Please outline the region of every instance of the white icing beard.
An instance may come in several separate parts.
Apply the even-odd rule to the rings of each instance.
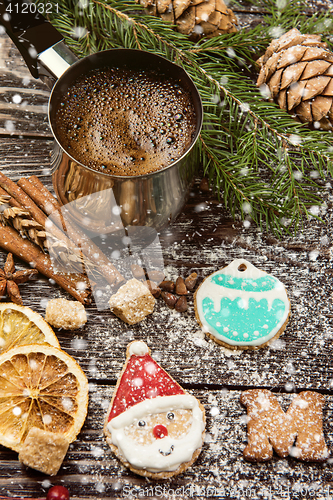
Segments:
[[[167,396],[150,399],[137,404],[113,419],[108,423],[107,427],[112,437],[112,442],[118,449],[127,462],[137,469],[144,469],[151,472],[159,472],[174,471],[182,464],[191,460],[194,452],[202,446],[204,426],[204,421],[203,414],[200,408],[197,400],[192,396],[187,394],[185,395]],[[169,436],[155,439],[153,443],[145,445],[138,443],[126,435],[126,427],[146,416],[155,413],[160,413],[167,410],[172,411],[180,408],[192,410],[192,420],[191,427],[182,438],[178,439]]]

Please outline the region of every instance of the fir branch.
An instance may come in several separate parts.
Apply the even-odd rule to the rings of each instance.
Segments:
[[[59,13],[50,20],[64,35],[67,43],[79,56],[115,47],[136,48],[153,52],[169,59],[182,66],[191,76],[200,92],[204,108],[204,126],[197,145],[197,153],[205,173],[221,194],[223,200],[233,216],[240,212],[241,218],[250,217],[261,227],[266,224],[279,234],[297,228],[301,222],[303,214],[310,215],[309,208],[321,203],[321,197],[317,194],[319,186],[317,177],[325,179],[333,173],[333,152],[331,146],[332,133],[311,131],[262,96],[251,77],[258,50],[263,53],[275,31],[286,30],[295,26],[306,32],[315,32],[321,26],[325,26],[327,35],[331,28],[327,14],[308,19],[301,11],[305,7],[294,0],[288,3],[262,0],[261,4],[266,9],[265,24],[253,29],[194,43],[160,19],[145,14],[141,7],[132,0],[92,0],[85,9],[70,0],[64,0],[59,6]]]

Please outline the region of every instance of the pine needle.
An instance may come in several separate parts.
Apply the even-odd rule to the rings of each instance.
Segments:
[[[193,42],[162,20],[146,14],[134,0],[92,0],[85,4],[68,0],[64,0],[59,4],[59,12],[50,16],[51,23],[64,35],[67,44],[80,56],[116,47],[134,48],[158,54],[180,65],[190,74],[200,93],[204,109],[203,129],[197,144],[197,157],[204,171],[233,217],[250,218],[261,228],[268,227],[278,235],[298,230],[304,216],[316,216],[313,207],[321,204],[325,185],[332,176],[333,162],[332,132],[311,131],[268,100],[255,85],[257,71],[255,61],[265,50],[272,39],[295,26],[304,33],[319,33],[329,36],[333,31],[333,24],[330,13],[309,17],[303,14],[307,7],[304,2],[276,0],[253,0],[253,4],[260,5],[265,11],[264,23],[252,29]]]

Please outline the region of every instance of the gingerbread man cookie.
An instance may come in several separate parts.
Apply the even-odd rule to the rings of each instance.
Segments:
[[[116,386],[107,415],[104,428],[107,441],[119,459],[134,472],[140,475],[156,479],[163,479],[179,474],[191,466],[200,453],[203,442],[205,425],[205,414],[203,406],[196,398],[188,393],[178,384],[154,361],[146,344],[141,341],[134,341],[127,347],[127,357],[124,368]]]

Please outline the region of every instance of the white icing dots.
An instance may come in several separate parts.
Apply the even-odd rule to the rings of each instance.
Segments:
[[[255,330],[257,331],[255,331],[252,333],[256,336],[259,336],[259,331]]]
[[[249,337],[248,333],[244,333],[243,336],[243,338],[247,339]]]
[[[147,354],[149,351],[148,346],[142,341],[134,341],[136,342],[132,342],[129,347],[129,354],[130,356],[134,355],[141,356]]]
[[[229,328],[228,327],[224,327],[223,330],[226,334],[229,330]]]
[[[266,324],[264,324],[263,327],[264,329],[268,329],[268,325]]]
[[[233,336],[235,336],[235,338],[238,334],[238,332],[237,331],[233,331]]]

